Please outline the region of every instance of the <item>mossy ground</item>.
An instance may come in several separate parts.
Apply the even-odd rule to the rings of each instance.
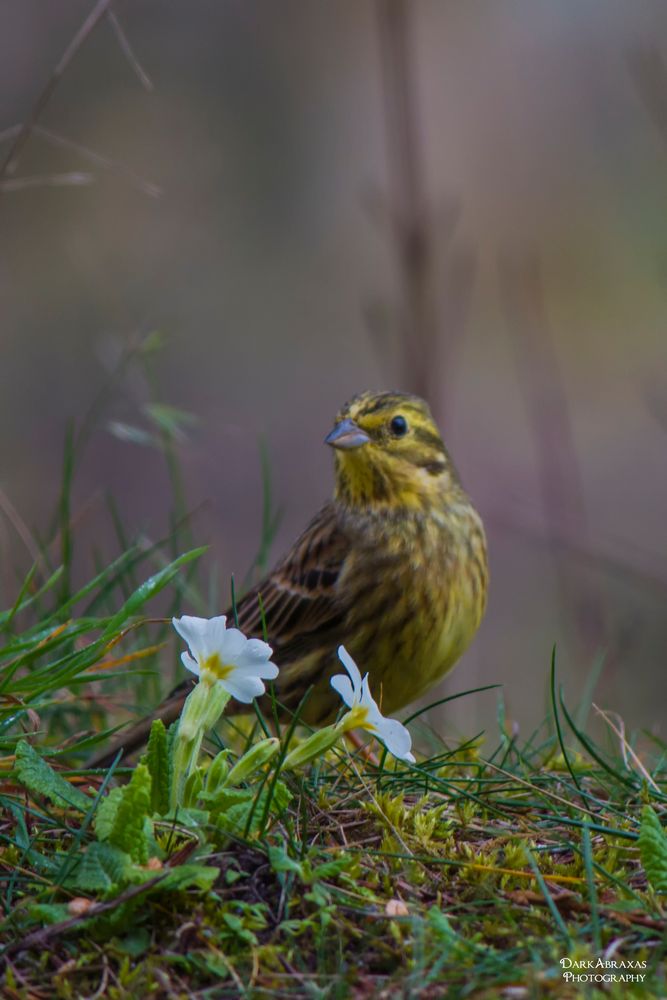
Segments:
[[[540,746],[518,749],[508,739],[486,760],[474,746],[445,750],[413,767],[369,762],[360,753],[334,752],[304,775],[282,775],[293,798],[261,831],[245,837],[206,827],[194,831],[173,821],[155,829],[165,861],[147,860],[147,882],[103,893],[73,890],[52,874],[72,852],[81,852],[94,836],[80,814],[29,794],[8,775],[2,786],[4,995],[8,997],[375,997],[568,997],[591,996],[603,988],[564,981],[560,959],[617,961],[616,973],[644,974],[645,980],[604,986],[607,996],[660,996],[664,992],[665,904],[648,886],[636,846],[643,785],[629,770],[615,776],[597,763],[571,756],[572,775],[555,752],[555,735]],[[160,888],[164,873],[195,861],[217,871],[209,888]],[[79,772],[68,779],[94,794],[104,776]]]
[[[34,565],[0,615],[0,995],[11,998],[352,997],[657,997],[665,994],[667,847],[663,832],[667,787],[667,746],[649,733],[622,739],[610,728],[602,744],[586,732],[587,703],[570,709],[559,688],[552,661],[550,717],[522,743],[507,732],[500,711],[498,732],[457,745],[445,744],[415,719],[410,723],[419,750],[415,767],[341,746],[301,772],[284,770],[287,744],[301,737],[288,726],[279,733],[283,750],[212,807],[195,788],[190,808],[170,817],[159,805],[155,777],[122,761],[107,772],[86,770],[86,760],[127,706],[149,708],[180,674],[169,616],[188,610],[209,615],[221,609],[216,590],[197,579],[200,549],[178,556],[191,545],[191,530],[181,503],[172,511],[170,537],[158,544],[129,544],[115,507],[109,506],[121,554],[111,559],[98,555],[95,578],[75,588],[70,490],[80,435],[69,439],[58,515]],[[267,721],[257,718],[239,729],[225,720],[208,749],[232,748],[232,756],[266,735]],[[132,778],[137,795],[123,801],[141,812],[129,838],[106,801],[113,786],[126,787]],[[175,432],[162,413],[160,429],[177,498],[184,494],[174,450]],[[653,804],[652,847],[639,854],[644,804]],[[567,981],[567,973],[645,976],[633,981]],[[276,526],[266,489],[261,561]],[[561,961],[617,963],[596,969],[564,969]]]

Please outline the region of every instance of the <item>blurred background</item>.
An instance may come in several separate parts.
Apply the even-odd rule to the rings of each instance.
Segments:
[[[436,0],[234,0],[179,3],[6,0],[0,7],[0,281],[2,308],[0,379],[0,578],[3,606],[15,599],[17,572],[24,572],[57,504],[67,422],[81,429],[73,503],[78,573],[91,572],[93,551],[108,559],[118,550],[106,495],[113,495],[129,534],[156,539],[168,532],[174,504],[168,461],[158,443],[175,436],[194,542],[208,544],[225,604],[230,573],[242,579],[258,553],[262,517],[262,447],[269,457],[273,502],[283,510],[269,560],[281,554],[332,490],[331,456],[321,442],[342,402],[361,389],[402,388],[428,396],[465,484],[488,525],[492,579],[488,613],[477,640],[438,694],[502,683],[507,725],[528,734],[546,714],[552,645],[569,705],[599,672],[594,700],[626,723],[665,737],[667,618],[667,224],[667,6],[662,2],[520,0],[466,4]],[[497,693],[462,698],[429,717],[438,731],[469,736],[495,724]]]

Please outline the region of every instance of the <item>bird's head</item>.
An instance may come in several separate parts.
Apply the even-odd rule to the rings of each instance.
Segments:
[[[443,493],[460,489],[458,477],[427,404],[420,397],[398,392],[368,393],[355,397],[345,404],[338,414],[333,428],[324,441],[335,449],[336,469],[336,499],[352,507],[378,507],[399,509],[421,509],[442,498]]]

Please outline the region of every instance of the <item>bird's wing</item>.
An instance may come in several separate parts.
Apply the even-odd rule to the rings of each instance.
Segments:
[[[340,528],[333,506],[328,505],[314,518],[287,555],[266,578],[261,581],[237,603],[238,625],[246,635],[262,637],[263,629],[260,596],[266,622],[268,639],[273,648],[273,658],[281,668],[277,683],[280,701],[289,707],[296,704],[311,682],[317,678],[322,660],[332,655],[340,638],[340,626],[344,619],[345,610],[338,600],[336,587],[340,571],[349,550],[347,538]],[[185,699],[192,688],[192,679],[187,679],[172,691],[152,715],[136,723],[108,750],[95,754],[89,763],[89,767],[107,767],[122,747],[127,755],[145,743],[153,720],[160,717],[167,726],[179,716]],[[233,612],[228,610],[228,625],[232,624]]]
[[[286,557],[237,604],[238,626],[248,635],[263,636],[262,612],[263,608],[268,640],[273,647],[276,661],[280,665],[288,663],[326,642],[329,633],[333,634],[342,623],[345,611],[337,597],[337,584],[341,568],[349,550],[349,541],[341,529],[333,505],[326,505],[314,518],[296,542]]]

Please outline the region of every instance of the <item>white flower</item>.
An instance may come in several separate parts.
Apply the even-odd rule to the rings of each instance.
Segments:
[[[181,658],[185,667],[200,678],[201,682],[207,686],[218,685],[239,702],[250,703],[265,693],[264,680],[274,679],[278,674],[278,667],[270,661],[272,650],[268,644],[256,638],[247,638],[239,629],[226,627],[226,616],[219,616],[208,619],[189,616],[172,619],[173,626],[189,646],[189,652],[183,652]]]
[[[349,675],[340,674],[331,678],[331,684],[351,711],[339,723],[344,729],[361,728],[371,733],[384,744],[387,750],[396,758],[414,764],[415,758],[411,751],[411,736],[407,729],[398,720],[385,718],[370,692],[367,673],[363,678],[355,662],[342,644],[338,649],[338,655]]]

